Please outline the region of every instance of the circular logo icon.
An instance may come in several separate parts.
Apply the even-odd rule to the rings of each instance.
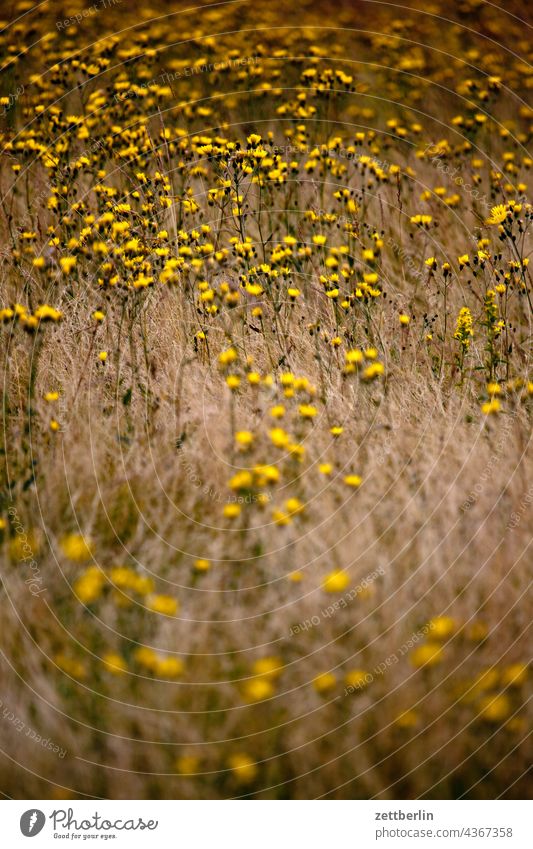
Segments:
[[[40,833],[44,826],[46,821],[45,815],[41,810],[35,809],[30,809],[23,813],[20,819],[20,829],[23,835],[27,837],[33,837]]]

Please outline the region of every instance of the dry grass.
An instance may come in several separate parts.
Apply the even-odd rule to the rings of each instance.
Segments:
[[[5,314],[4,375],[0,789],[14,798],[223,798],[246,795],[258,798],[514,798],[528,795],[531,453],[531,280],[526,263],[531,209],[526,201],[531,111],[526,109],[527,67],[505,51],[526,54],[518,22],[487,4],[462,3],[457,27],[413,10],[400,25],[400,11],[348,4],[328,11],[336,33],[318,28],[325,9],[304,2],[287,14],[244,4],[203,10],[194,21],[174,2],[186,44],[175,46],[175,23],[155,22],[160,6],[143,10],[144,23],[108,47],[98,39],[135,23],[140,10],[109,7],[69,31],[56,25],[57,10],[6,29],[4,48],[32,30],[61,34],[3,71],[7,86],[26,85],[5,116],[2,176],[4,255],[0,306],[24,305],[23,318]],[[130,88],[193,65],[200,57],[229,67],[174,77],[168,91],[114,99],[117,81]],[[220,134],[254,151],[264,144],[274,162],[243,172],[245,158],[201,147]],[[324,98],[302,71],[333,67],[355,77]],[[365,378],[371,358],[347,372],[347,352],[375,347],[384,374]],[[462,356],[455,320],[465,305],[472,313],[473,333]],[[306,167],[316,144],[331,148],[334,136],[341,140],[323,169]],[[31,316],[42,303],[61,311],[59,320],[32,325]],[[71,60],[75,48],[103,74],[91,80]],[[236,196],[207,204],[222,175]],[[241,257],[231,240],[250,236],[258,256]],[[29,84],[25,74],[60,61],[64,67]],[[60,162],[48,169],[32,139],[56,152]],[[376,297],[355,294],[366,275],[375,273]],[[98,220],[108,211],[130,226],[125,234]],[[492,205],[508,209],[504,226],[486,223]],[[274,145],[293,145],[277,164],[266,140],[271,131]],[[284,260],[271,256],[290,234],[297,240]],[[159,281],[169,257],[182,257],[172,279]],[[262,482],[258,463],[275,466],[280,479]],[[340,187],[354,193],[352,211],[334,196]],[[439,160],[426,149],[440,139],[450,140]],[[66,177],[65,166],[88,154],[88,164]],[[263,262],[286,271],[278,276],[251,270]],[[244,429],[255,436],[247,451],[234,438]],[[223,508],[240,497],[241,514],[230,519]],[[138,273],[152,269],[153,284],[141,288]],[[368,675],[360,688],[347,676],[358,670]],[[231,348],[237,359],[224,366],[218,356]],[[500,399],[499,411],[482,412],[492,396]],[[285,175],[268,175],[282,160],[290,165]],[[232,50],[255,61],[237,68]],[[273,420],[272,406],[285,404],[285,417]],[[363,477],[359,488],[344,483],[350,473]],[[497,285],[495,318],[486,302]],[[65,256],[77,257],[71,271],[58,263]],[[305,90],[307,114],[293,101]],[[230,389],[227,374],[240,375],[240,386]],[[503,77],[482,97],[489,76]],[[302,416],[301,404],[315,407],[316,416]],[[210,241],[214,251],[196,251],[195,244]],[[365,137],[348,159],[357,131]],[[99,186],[112,187],[108,207]],[[205,280],[214,300],[201,300]],[[141,172],[154,181],[152,199]],[[382,164],[363,168],[362,155]],[[237,195],[250,204],[243,218]],[[427,228],[411,219],[431,215]],[[478,198],[463,186],[477,181]],[[129,46],[140,56],[127,66]],[[227,482],[244,471],[239,487]]]

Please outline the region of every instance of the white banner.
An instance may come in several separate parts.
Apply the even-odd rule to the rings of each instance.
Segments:
[[[370,846],[418,849],[501,847],[508,849],[529,849],[533,844],[531,837],[531,803],[516,801],[401,801],[397,802],[351,801],[109,801],[3,801],[2,806],[2,847],[55,847],[70,843],[124,847],[155,846],[159,849],[178,847],[194,849],[291,849],[298,846],[307,849],[323,849],[328,846],[358,849],[366,849]]]

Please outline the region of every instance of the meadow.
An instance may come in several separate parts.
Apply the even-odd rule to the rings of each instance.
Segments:
[[[0,789],[5,798],[493,799],[530,797],[532,422],[533,409],[530,154],[533,82],[528,4],[466,0],[393,3],[296,0],[296,4],[96,1],[4,3],[0,16],[0,313],[2,341],[2,476],[0,492]]]

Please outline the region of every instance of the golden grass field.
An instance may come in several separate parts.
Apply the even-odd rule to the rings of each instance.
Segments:
[[[530,797],[530,669],[533,373],[530,185],[533,81],[527,2],[496,5],[478,0],[393,3],[298,1],[290,5],[244,2],[25,2],[3,4],[0,38],[2,407],[0,789],[6,798],[492,799]]]

